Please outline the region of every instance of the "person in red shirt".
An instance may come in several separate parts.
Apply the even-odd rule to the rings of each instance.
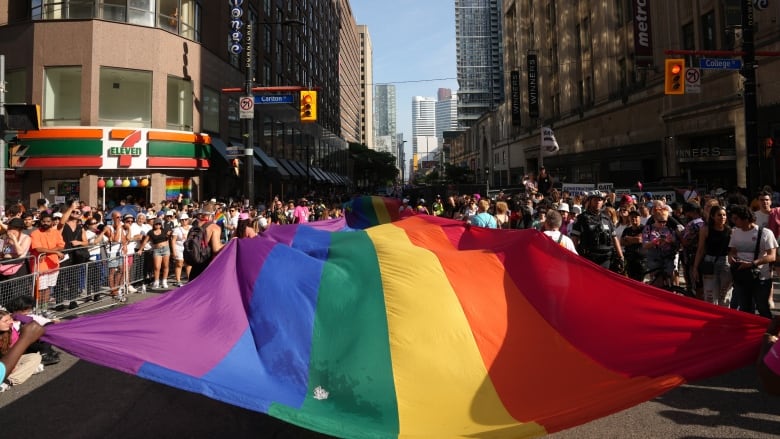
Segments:
[[[41,304],[48,304],[50,297],[50,288],[56,285],[59,272],[58,270],[60,263],[65,254],[61,251],[66,247],[61,232],[52,226],[53,223],[51,214],[47,212],[43,212],[40,216],[38,229],[34,230],[31,234],[31,246],[32,254],[38,259],[39,285],[39,299]]]

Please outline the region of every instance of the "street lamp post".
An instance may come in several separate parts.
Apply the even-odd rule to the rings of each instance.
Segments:
[[[405,184],[405,144],[408,142],[405,140],[401,142],[399,154],[400,154],[401,174],[401,188],[403,191],[403,188]]]
[[[244,155],[245,157],[245,182],[246,186],[245,193],[250,206],[254,206],[254,192],[255,188],[254,179],[254,145],[253,141],[254,125],[254,117],[246,118],[245,145]],[[245,51],[246,55],[245,76],[245,95],[254,102],[253,82],[252,71],[253,58],[252,35],[252,23],[246,23],[246,44]]]
[[[488,197],[489,197],[488,192],[489,194],[489,177],[490,171],[489,167],[486,167],[485,170],[485,178],[486,192],[485,196]]]

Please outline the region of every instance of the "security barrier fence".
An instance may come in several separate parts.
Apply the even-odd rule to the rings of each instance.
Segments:
[[[91,254],[87,262],[75,264],[69,263],[71,255],[80,249],[70,249],[61,251],[66,255],[59,268],[51,270],[39,270],[42,260],[46,255],[2,261],[3,265],[19,263],[28,264],[31,273],[0,281],[0,305],[4,305],[16,298],[24,295],[35,297],[37,311],[53,317],[66,317],[71,314],[79,314],[115,306],[125,301],[127,293],[135,291],[145,291],[144,279],[146,261],[151,262],[152,256],[151,251],[132,254],[109,255],[105,245],[88,248]]]

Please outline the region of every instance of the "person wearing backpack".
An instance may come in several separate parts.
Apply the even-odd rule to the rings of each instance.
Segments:
[[[184,261],[192,266],[189,277],[190,281],[194,279],[205,270],[210,262],[223,247],[220,237],[221,231],[221,227],[212,221],[216,210],[212,203],[208,203],[197,213],[197,220],[191,227],[184,244]]]

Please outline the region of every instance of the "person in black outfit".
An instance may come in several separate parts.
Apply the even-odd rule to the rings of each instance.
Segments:
[[[537,184],[538,192],[545,196],[549,196],[552,188],[552,181],[545,167],[543,165],[539,171],[537,178]]]
[[[642,250],[642,234],[644,227],[641,223],[639,211],[633,210],[628,213],[630,225],[624,229],[621,238],[621,243],[626,263],[626,273],[629,278],[642,282],[646,273],[645,256]]]
[[[620,262],[615,268],[625,264],[621,245],[615,233],[614,225],[610,217],[602,211],[606,195],[602,192],[597,190],[587,194],[584,205],[585,209],[575,220],[570,235],[580,255],[605,268],[611,268],[613,256]]]

